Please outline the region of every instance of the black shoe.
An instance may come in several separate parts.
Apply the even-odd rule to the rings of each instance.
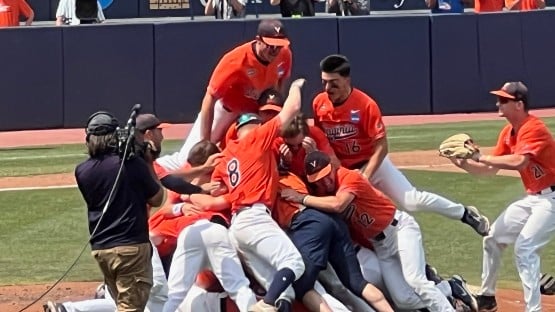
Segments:
[[[481,214],[476,207],[470,206],[465,206],[465,211],[463,217],[461,221],[471,226],[476,232],[482,236],[488,236],[490,228],[490,224],[488,218]]]
[[[456,312],[474,312],[469,306],[465,304],[462,300],[451,297],[448,297],[448,299],[452,306]]]
[[[549,274],[543,274],[541,275],[540,284],[540,290],[541,294],[546,295],[554,295],[555,293],[555,278]]]
[[[495,312],[498,310],[496,301],[495,296],[490,296],[480,295],[476,297],[478,304],[479,310],[477,311],[482,312]]]
[[[437,285],[443,281],[443,279],[438,273],[437,269],[427,264],[425,266],[425,272],[427,280],[432,281]]]
[[[63,305],[61,304],[50,301],[47,302],[47,303],[43,305],[44,312],[67,312],[67,311]]]
[[[460,300],[472,310],[470,311],[478,312],[478,308],[479,308],[477,300],[467,286],[466,281],[462,277],[458,275],[454,275],[448,282],[451,287],[453,297]]]

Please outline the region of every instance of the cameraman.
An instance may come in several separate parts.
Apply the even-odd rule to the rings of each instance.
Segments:
[[[151,166],[139,157],[133,157],[123,162],[123,170],[118,178],[118,173],[123,161],[118,154],[118,137],[117,132],[118,120],[108,112],[97,112],[89,118],[86,128],[86,142],[89,158],[75,168],[75,176],[80,191],[87,204],[90,239],[92,254],[99,265],[111,295],[115,299],[118,311],[143,311],[147,302],[152,284],[152,268],[151,261],[152,251],[148,233],[148,215],[147,204],[156,207],[162,205],[165,197],[165,191],[156,178]]]

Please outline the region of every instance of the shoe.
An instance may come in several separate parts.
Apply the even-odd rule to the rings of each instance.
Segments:
[[[427,280],[432,281],[437,285],[443,281],[443,279],[438,273],[437,269],[427,264],[425,266],[425,272]]]
[[[448,298],[448,299],[452,305],[456,312],[473,312],[471,308],[462,301],[462,300],[451,297]]]
[[[61,304],[50,301],[47,302],[47,303],[43,305],[44,312],[67,312],[66,308]]]
[[[552,275],[548,274],[543,274],[541,275],[540,284],[540,290],[541,294],[546,295],[554,295],[555,293],[555,279]]]
[[[259,300],[258,302],[250,307],[249,307],[248,311],[251,312],[276,312],[278,311],[276,307],[266,303],[262,300]]]
[[[488,236],[490,228],[490,224],[488,218],[481,214],[476,207],[472,206],[465,206],[465,212],[461,221],[471,226],[476,232],[482,236]]]
[[[475,298],[477,299],[479,309],[477,310],[480,312],[495,312],[498,310],[496,301],[495,296],[491,296],[479,295]]]
[[[462,301],[466,305],[474,312],[478,312],[479,305],[477,300],[472,293],[468,287],[465,280],[459,275],[455,275],[448,281],[451,288],[453,297]]]

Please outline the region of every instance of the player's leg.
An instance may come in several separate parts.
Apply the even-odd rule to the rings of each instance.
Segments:
[[[246,312],[250,306],[256,303],[256,299],[255,295],[249,286],[250,283],[245,274],[242,268],[237,252],[229,240],[227,229],[221,225],[205,221],[200,227],[200,234],[202,237],[204,247],[205,246],[209,264],[212,270],[220,282],[223,288],[236,303],[241,312]]]
[[[244,261],[247,267],[253,267],[252,262],[260,261],[261,258],[277,270],[267,290],[263,303],[267,305],[274,305],[278,297],[296,280],[303,274],[305,268],[304,263],[300,254],[287,235],[281,230],[277,224],[271,217],[266,207],[261,204],[255,204],[250,208],[244,210],[232,218],[232,223],[229,231],[239,250],[244,257]]]
[[[452,219],[459,220],[469,225],[481,235],[486,235],[489,230],[489,222],[487,218],[479,213],[476,208],[470,206],[466,207],[460,203],[456,203],[439,195],[433,193],[417,190],[391,161],[387,155],[370,180],[373,185],[380,190],[397,203],[404,209],[410,212],[419,211],[428,211],[437,213]]]
[[[337,312],[362,311],[360,312],[374,312],[368,305],[363,302],[362,303],[367,306],[370,310],[358,310],[351,307],[351,310],[346,306],[347,302],[343,303],[343,300],[336,299],[334,296],[327,292],[325,288],[317,281],[314,286],[314,290],[323,298],[332,311]],[[361,299],[357,297],[359,301]],[[355,296],[351,293],[354,298]]]
[[[210,312],[224,312],[220,309],[221,305],[222,296],[225,296],[226,294],[208,292],[208,291],[197,286],[193,285],[188,292],[186,297],[179,307],[177,311],[182,312],[193,312],[197,311]]]
[[[205,220],[201,220],[183,229],[179,235],[177,241],[177,245],[173,255],[172,261],[168,277],[168,299],[164,306],[163,312],[175,312],[180,304],[185,298],[188,292],[194,283],[197,275],[207,264],[206,246],[204,244],[201,233],[203,222],[209,222]]]
[[[430,311],[455,311],[444,294],[436,287],[435,283],[427,279],[425,269],[425,254],[422,242],[422,235],[419,227],[414,218],[406,213],[398,211],[396,217],[398,221],[397,228],[397,240],[398,254],[400,261],[403,275],[405,280],[414,290]],[[387,241],[388,234],[386,233],[384,242]],[[379,258],[380,256],[378,249],[376,252]],[[392,290],[388,285],[388,290]],[[387,244],[383,247],[387,248]]]
[[[87,300],[71,302],[65,302],[60,304],[49,301],[45,306],[45,311],[50,312],[60,312],[62,308],[67,312],[113,312],[117,309],[114,301],[109,299],[90,299],[92,300]]]
[[[508,245],[513,244],[516,240],[530,214],[528,203],[524,200],[520,200],[511,204],[506,210],[502,212],[492,225],[489,235],[484,238],[483,245],[483,257],[482,280],[481,289],[478,294],[478,303],[481,309],[488,311],[497,311],[497,306],[495,296],[496,284],[498,276],[498,270],[500,270],[502,253]]]
[[[171,171],[179,169],[186,161],[190,150],[196,143],[200,141],[201,135],[201,119],[199,114],[188,135],[185,139],[184,143],[179,152],[159,157],[156,161],[164,168]],[[226,131],[233,122],[238,114],[230,112],[222,105],[221,101],[217,101],[214,108],[214,116],[211,135],[211,142],[219,142],[223,137]]]
[[[515,260],[518,272],[522,282],[524,293],[524,299],[526,303],[526,311],[541,311],[540,272],[541,265],[540,260],[539,251],[545,247],[555,232],[555,199],[551,197],[555,194],[553,194],[538,196],[529,196],[524,200],[528,202],[528,208],[530,214],[516,240],[514,248]]]

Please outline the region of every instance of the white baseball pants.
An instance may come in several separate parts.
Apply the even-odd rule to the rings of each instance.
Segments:
[[[504,249],[510,244],[514,244],[514,253],[516,266],[522,283],[527,312],[535,312],[542,311],[541,305],[540,282],[540,259],[539,252],[549,241],[555,232],[555,191],[544,195],[529,195],[524,198],[513,203],[496,219],[491,228],[489,235],[484,238],[483,265],[481,295],[494,295],[498,272],[501,262],[501,256]]]
[[[254,277],[263,288],[267,290],[272,281],[274,273],[282,269],[287,268],[291,269],[295,275],[296,280],[303,274],[305,268],[303,260],[301,255],[289,238],[272,218],[268,212],[269,210],[265,205],[257,203],[250,208],[244,210],[232,217],[231,224],[229,230],[230,240],[239,252],[246,267],[250,270]],[[293,288],[290,285],[281,296],[292,302],[295,297]]]
[[[172,154],[159,157],[156,161],[167,170],[172,171],[179,169],[187,160],[189,152],[194,145],[200,141],[201,135],[201,125],[200,112],[188,135],[185,139],[184,143],[179,152],[176,152]],[[214,109],[214,116],[211,134],[211,141],[217,143],[222,139],[230,126],[239,115],[236,113],[230,112],[225,109],[220,101],[217,101]]]
[[[168,279],[168,298],[162,312],[175,312],[186,297],[196,279],[197,274],[204,269],[209,269],[213,271],[224,289],[236,303],[241,312],[247,311],[248,307],[256,302],[256,298],[249,286],[249,282],[243,271],[236,251],[229,241],[227,229],[219,224],[212,223],[207,220],[200,220],[185,228],[179,235],[176,249],[173,256]]]
[[[393,164],[387,155],[369,181],[376,187],[398,204],[400,209],[404,209],[409,212],[422,211],[427,211],[434,212],[452,219],[459,220],[463,217],[465,209],[464,205],[456,203],[436,194],[418,190],[414,187],[397,167]]]

